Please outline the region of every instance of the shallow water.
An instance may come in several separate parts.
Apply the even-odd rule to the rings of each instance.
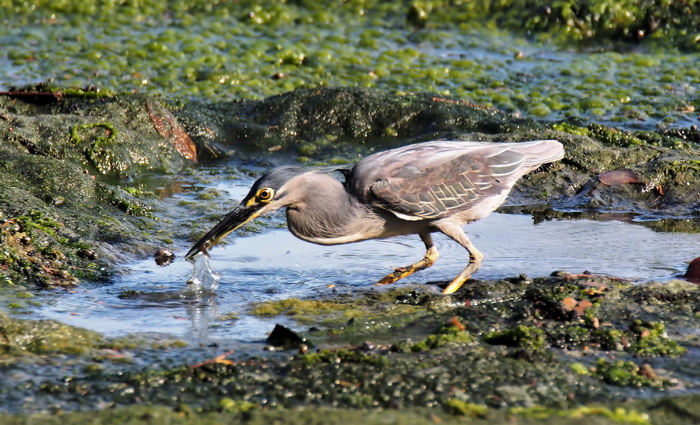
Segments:
[[[192,265],[183,259],[186,249],[176,253],[177,260],[169,267],[160,267],[150,258],[127,265],[128,270],[109,284],[84,284],[68,293],[62,290],[43,292],[36,298],[41,304],[28,315],[34,318],[49,318],[98,331],[110,336],[144,333],[165,333],[198,344],[219,343],[228,344],[262,342],[277,322],[299,328],[283,317],[267,318],[254,317],[249,312],[251,304],[268,300],[320,295],[333,292],[375,288],[372,284],[396,267],[406,265],[422,257],[425,249],[416,235],[337,246],[318,246],[298,240],[285,229],[274,228],[244,237],[228,236],[228,244],[211,249],[211,269],[221,277],[216,291],[196,290],[186,284],[192,273]],[[656,232],[634,223],[617,221],[557,220],[535,223],[529,215],[494,214],[466,227],[467,234],[486,257],[477,279],[495,279],[525,274],[531,277],[545,276],[556,270],[609,275],[640,281],[669,279],[685,271],[687,261],[697,257],[700,234]],[[397,285],[443,282],[451,279],[465,266],[466,252],[445,236],[437,234],[435,240],[441,255],[435,266],[401,281]],[[213,184],[220,190],[228,192],[237,199],[244,195],[252,180],[236,180]],[[140,291],[138,295],[126,298],[118,297],[129,290]],[[232,313],[239,317],[235,320],[221,318]]]

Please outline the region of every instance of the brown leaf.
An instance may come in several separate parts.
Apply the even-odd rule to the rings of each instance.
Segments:
[[[203,362],[189,367],[193,369],[200,367],[207,364],[218,363],[222,364],[231,365],[235,364],[235,362],[226,359],[226,357],[234,352],[234,350],[231,350],[221,355],[217,356],[212,359]]]
[[[648,363],[642,364],[639,370],[639,374],[649,379],[654,380],[658,380],[659,378],[658,376],[653,369]]]
[[[573,298],[569,297],[562,300],[562,304],[564,308],[568,311],[572,311],[577,305],[578,301]]]
[[[577,307],[579,307],[585,310],[593,306],[593,305],[590,300],[584,299],[579,302]]]
[[[687,270],[684,276],[685,277],[693,281],[693,282],[700,283],[700,257],[699,257],[690,262]]]
[[[463,331],[467,328],[460,322],[459,317],[455,316],[450,320],[450,324],[451,324],[455,327],[461,331]]]
[[[197,161],[197,153],[196,146],[190,137],[184,131],[170,111],[157,101],[150,99],[146,99],[146,106],[155,128],[168,142],[172,144],[175,148],[183,157],[196,163]]]
[[[607,186],[616,186],[626,184],[645,184],[646,182],[635,174],[632,170],[625,169],[620,170],[616,170],[602,173],[597,176],[600,182]]]
[[[589,300],[585,299],[578,303],[574,310],[578,315],[583,315],[586,309],[590,308],[593,305]]]

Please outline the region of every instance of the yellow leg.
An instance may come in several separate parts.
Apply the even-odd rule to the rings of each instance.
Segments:
[[[464,232],[461,227],[456,225],[447,224],[438,226],[440,231],[454,240],[464,247],[469,253],[470,258],[468,266],[456,277],[454,278],[442,292],[444,294],[451,294],[458,290],[469,278],[474,273],[480,268],[484,256],[471,242]]]
[[[433,265],[439,256],[437,249],[434,245],[430,233],[420,234],[420,236],[426,247],[426,253],[423,259],[409,266],[398,268],[392,273],[388,275],[375,284],[377,285],[384,285],[393,283],[416,272],[427,268]]]

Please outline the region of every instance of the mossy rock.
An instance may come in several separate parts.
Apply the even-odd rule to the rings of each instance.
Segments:
[[[70,326],[51,320],[43,320],[35,321],[12,318],[0,312],[0,354],[18,356],[30,353],[42,355],[57,354],[83,354],[103,346],[105,342],[101,335],[96,332]]]

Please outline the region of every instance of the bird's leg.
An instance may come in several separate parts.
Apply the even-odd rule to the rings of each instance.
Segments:
[[[470,258],[468,266],[456,277],[455,277],[443,291],[443,294],[451,294],[458,290],[466,281],[469,277],[479,269],[483,259],[483,255],[471,242],[460,226],[452,224],[443,224],[436,226],[441,232],[457,242],[465,248],[469,253]]]
[[[376,285],[381,285],[390,284],[395,282],[418,271],[425,269],[433,265],[439,256],[438,250],[434,245],[430,233],[427,232],[419,234],[426,247],[426,253],[423,259],[409,266],[398,268],[392,273],[380,280]]]

